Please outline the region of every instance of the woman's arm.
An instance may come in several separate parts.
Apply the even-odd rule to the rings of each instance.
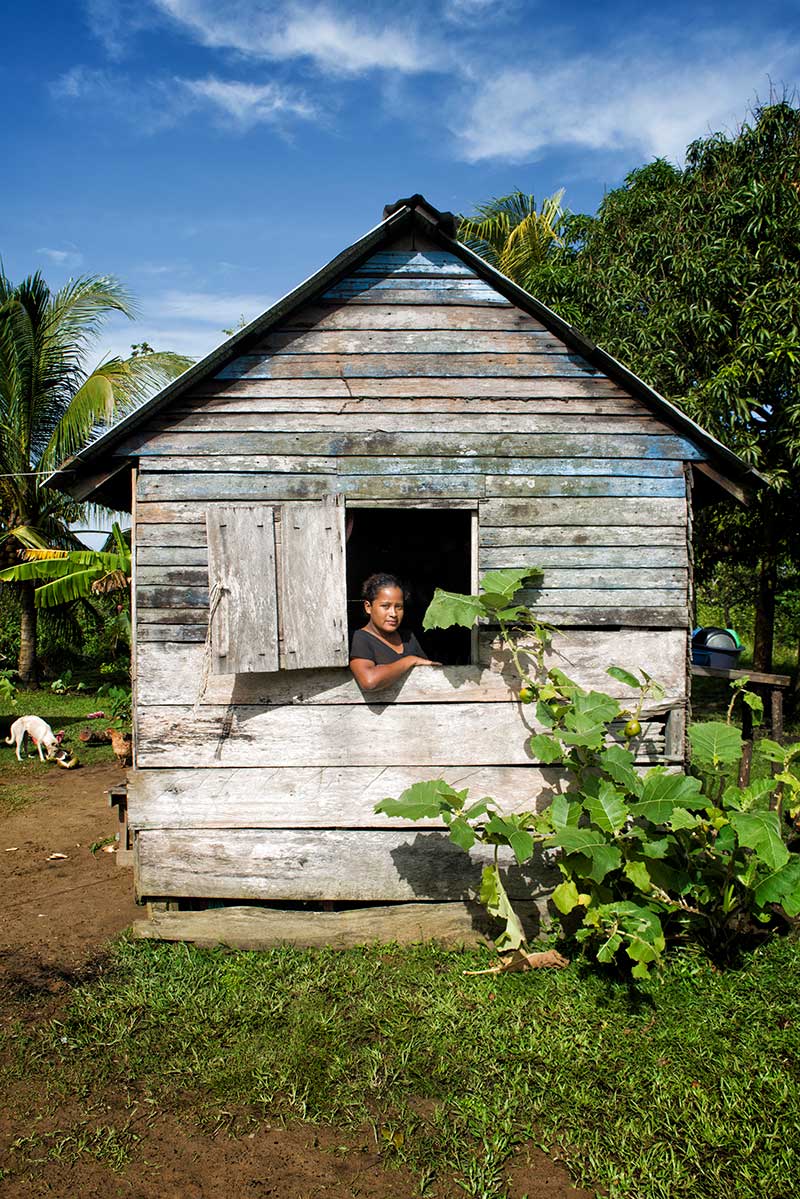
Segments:
[[[401,656],[397,661],[379,665],[368,659],[355,657],[350,659],[349,666],[358,684],[363,691],[375,691],[382,690],[390,686],[404,676],[409,670],[418,665],[428,665],[437,666],[442,664],[414,655]]]

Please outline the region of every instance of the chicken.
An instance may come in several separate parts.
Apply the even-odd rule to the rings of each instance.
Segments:
[[[111,741],[113,751],[121,766],[129,766],[132,762],[132,737],[113,728],[109,728],[104,731]]]

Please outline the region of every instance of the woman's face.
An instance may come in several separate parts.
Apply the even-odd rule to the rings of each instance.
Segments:
[[[403,618],[404,606],[403,592],[399,587],[388,586],[381,589],[372,601],[365,601],[365,610],[375,628],[384,633],[392,633],[398,628]]]

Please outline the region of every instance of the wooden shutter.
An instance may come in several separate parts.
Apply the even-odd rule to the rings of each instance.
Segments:
[[[285,666],[289,669],[343,666],[348,664],[345,565],[345,522],[343,496],[329,496],[321,500],[284,504],[281,511],[281,599],[280,610]]]
[[[278,629],[274,512],[272,507],[238,504],[234,506],[208,508],[207,513],[212,671],[217,674],[275,671],[279,669]]]

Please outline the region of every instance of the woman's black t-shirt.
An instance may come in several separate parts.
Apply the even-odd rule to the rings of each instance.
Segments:
[[[366,659],[377,665],[384,665],[406,656],[415,656],[422,657],[426,656],[416,637],[413,632],[401,632],[402,649],[399,653],[365,629],[359,629],[354,632],[350,650],[350,658]]]

